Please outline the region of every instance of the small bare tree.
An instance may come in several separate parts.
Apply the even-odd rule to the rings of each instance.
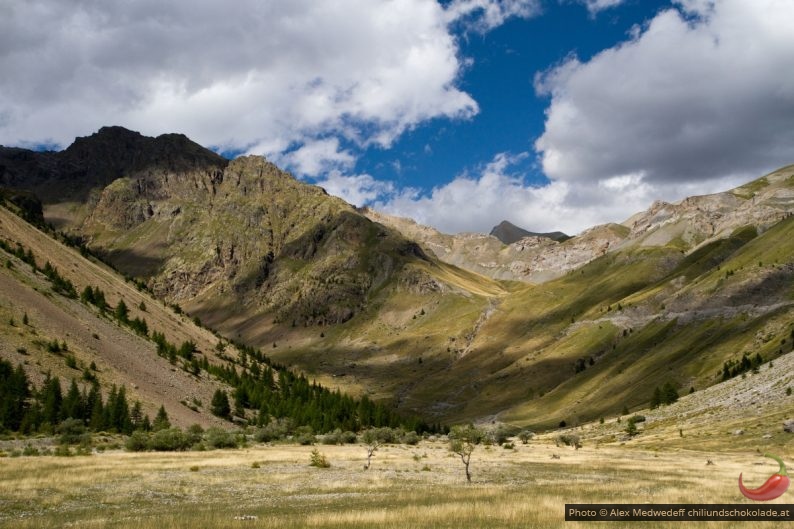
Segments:
[[[454,426],[449,433],[450,446],[449,448],[451,452],[459,456],[464,465],[467,482],[471,483],[470,463],[472,454],[475,448],[484,438],[484,432],[480,429],[470,424],[465,426]]]
[[[365,446],[367,453],[367,462],[364,467],[365,470],[369,469],[371,464],[371,458],[381,445],[381,437],[376,429],[370,429],[363,432],[361,440]]]

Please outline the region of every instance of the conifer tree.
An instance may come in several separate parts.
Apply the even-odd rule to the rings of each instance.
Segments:
[[[167,413],[163,405],[161,405],[151,427],[152,431],[157,431],[167,429],[171,427],[171,424]]]

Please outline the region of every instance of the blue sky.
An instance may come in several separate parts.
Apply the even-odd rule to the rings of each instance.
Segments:
[[[794,34],[794,3],[771,0],[349,0],[259,0],[171,2],[152,0],[88,2],[81,0],[29,0],[0,6],[0,145],[64,147],[106,125],[121,125],[151,136],[177,131],[219,152],[262,155],[301,178],[351,202],[414,219],[447,232],[486,231],[504,218],[530,230],[577,233],[598,223],[622,221],[654,202],[725,190],[794,161]]]
[[[627,39],[632,28],[649,20],[663,7],[670,7],[670,1],[635,0],[592,14],[582,4],[546,2],[538,15],[527,19],[513,18],[489,32],[481,33],[460,26],[458,35],[461,55],[472,61],[464,70],[458,86],[472,96],[479,106],[479,113],[470,119],[460,120],[436,119],[421,124],[401,136],[390,149],[368,149],[359,160],[356,169],[384,180],[393,180],[400,185],[428,189],[445,183],[465,172],[475,173],[499,153],[531,153],[534,142],[544,131],[544,113],[549,103],[548,98],[537,94],[533,86],[535,74],[547,70],[573,54],[584,60]],[[541,184],[549,182],[534,156],[526,156],[511,168],[528,183]]]

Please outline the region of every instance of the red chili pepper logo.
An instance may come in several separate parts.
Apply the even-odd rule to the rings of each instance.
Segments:
[[[764,484],[755,489],[749,489],[745,488],[742,482],[742,475],[740,472],[739,481],[739,489],[744,496],[755,501],[766,501],[775,499],[779,497],[788,489],[790,482],[786,472],[786,468],[781,458],[770,454],[764,454],[765,457],[769,457],[776,460],[780,464],[780,469],[777,473],[770,476]]]

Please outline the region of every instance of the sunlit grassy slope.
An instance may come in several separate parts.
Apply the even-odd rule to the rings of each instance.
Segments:
[[[355,389],[450,422],[493,417],[516,424],[544,428],[554,427],[561,421],[574,424],[647,405],[655,387],[671,381],[682,394],[718,383],[724,361],[759,352],[767,361],[791,350],[794,253],[794,219],[788,218],[759,235],[754,227],[739,228],[732,234],[686,254],[675,242],[661,247],[632,246],[607,254],[559,279],[540,285],[493,282],[472,274],[424,265],[422,271],[446,286],[444,291],[418,292],[402,289],[381,292],[364,316],[337,327],[277,330],[265,334],[270,355],[308,370],[327,383]]]

